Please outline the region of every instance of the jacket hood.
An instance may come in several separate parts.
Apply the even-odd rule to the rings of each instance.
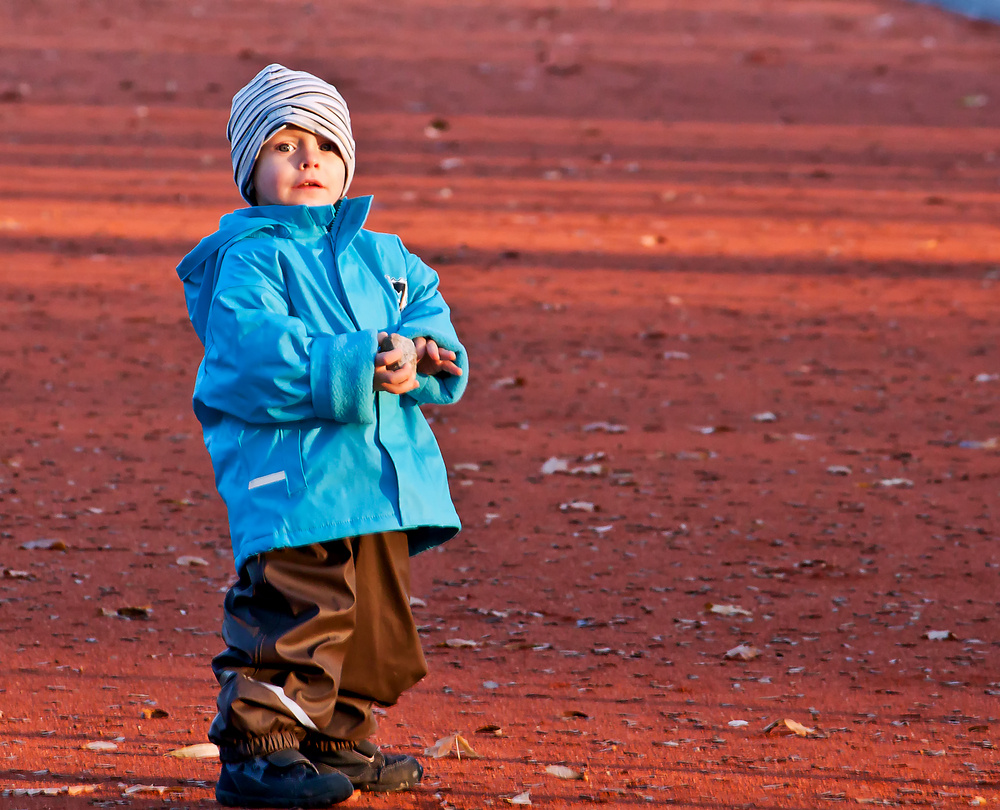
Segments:
[[[185,256],[176,269],[183,284],[189,317],[199,339],[204,343],[208,316],[224,254],[235,243],[245,238],[265,236],[280,238],[314,237],[328,232],[333,236],[337,256],[345,249],[364,225],[373,199],[369,196],[342,200],[335,205],[313,206],[284,206],[280,205],[260,206],[239,209],[222,217],[217,231],[201,240],[195,248]]]

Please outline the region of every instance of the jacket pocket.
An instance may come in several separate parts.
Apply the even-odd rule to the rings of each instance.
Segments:
[[[303,467],[300,436],[300,430],[296,428],[252,427],[244,428],[239,435],[240,458],[246,487],[252,494],[272,495],[277,491],[284,491],[289,497],[306,488],[307,484]]]

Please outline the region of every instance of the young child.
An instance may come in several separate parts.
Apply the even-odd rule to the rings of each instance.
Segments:
[[[397,236],[363,230],[372,198],[345,198],[355,170],[355,148],[347,106],[337,89],[316,77],[272,64],[234,96],[228,128],[236,183],[249,206],[222,217],[218,232],[204,239],[178,266],[192,323],[205,348],[192,399],[228,512],[238,581],[226,593],[222,634],[227,648],[212,661],[221,688],[209,738],[220,747],[219,803],[230,806],[323,807],[345,800],[355,790],[392,791],[411,788],[423,773],[414,757],[384,754],[368,740],[376,728],[373,705],[390,706],[427,672],[409,604],[409,557],[454,537],[461,525],[451,501],[444,462],[419,405],[453,403],[464,393],[468,367],[434,271],[406,250]],[[412,339],[417,359],[405,362],[403,348],[379,349],[388,332]]]

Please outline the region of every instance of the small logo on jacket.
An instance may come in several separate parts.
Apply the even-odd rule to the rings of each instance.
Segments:
[[[408,302],[408,288],[406,278],[396,278],[385,276],[395,291],[397,296],[399,310],[402,311],[406,306]]]

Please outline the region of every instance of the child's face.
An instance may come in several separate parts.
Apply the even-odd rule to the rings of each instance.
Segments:
[[[263,145],[254,166],[253,185],[258,205],[327,205],[336,203],[343,194],[346,178],[346,167],[334,142],[295,127],[288,127],[275,133]]]

